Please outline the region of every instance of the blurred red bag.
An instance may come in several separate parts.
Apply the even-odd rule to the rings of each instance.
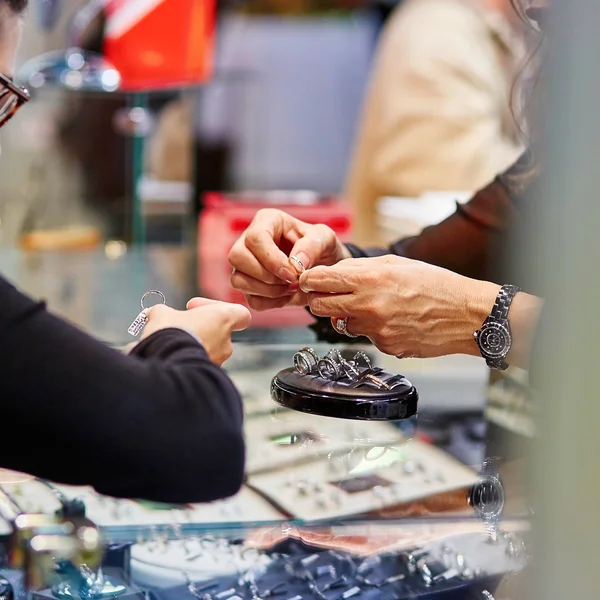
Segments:
[[[106,24],[104,43],[104,56],[121,74],[121,89],[129,91],[140,91],[169,88],[200,83],[210,77],[212,70],[215,27],[215,0],[108,0],[105,10]]]

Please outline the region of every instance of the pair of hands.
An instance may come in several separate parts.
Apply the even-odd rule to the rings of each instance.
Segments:
[[[228,258],[233,268],[231,279],[233,287],[244,292],[250,307],[256,310],[266,310],[288,306],[308,306],[315,316],[330,317],[335,324],[338,319],[348,318],[347,328],[350,333],[367,337],[384,353],[399,357],[432,357],[455,353],[478,354],[473,335],[488,315],[499,288],[494,284],[472,280],[432,265],[391,255],[374,258],[353,259],[348,249],[328,226],[307,224],[279,210],[266,209],[258,212],[252,223],[232,248]],[[160,305],[151,309],[143,338],[161,329],[175,327],[190,331],[200,339],[212,361],[220,365],[232,355],[231,333],[248,327],[252,318],[244,306],[195,297],[188,303],[186,312]],[[295,256],[307,270],[299,274],[289,256]]]
[[[381,352],[400,357],[432,357],[455,353],[478,354],[472,335],[481,325],[488,314],[499,288],[493,284],[471,280],[446,270],[428,264],[391,255],[374,258],[354,259],[332,230],[324,225],[309,225],[279,210],[267,209],[258,212],[251,225],[231,249],[229,260],[233,269],[231,285],[245,294],[250,307],[256,310],[265,310],[287,306],[308,306],[315,316],[331,317],[334,327],[338,319],[348,318],[347,328],[350,333],[368,337]],[[307,270],[299,274],[289,256],[296,256]]]
[[[231,336],[234,331],[240,331],[245,329],[251,324],[251,315],[247,308],[241,305],[223,302],[202,298],[192,298],[187,305],[187,310],[183,311],[174,309],[165,305],[156,305],[149,310],[147,323],[140,338],[145,339],[159,330],[171,328],[177,328],[185,330],[195,335],[202,343],[211,361],[220,366],[231,356],[233,350]]]

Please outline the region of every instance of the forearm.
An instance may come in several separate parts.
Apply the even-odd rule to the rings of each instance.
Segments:
[[[360,248],[352,244],[346,245],[353,257],[372,257],[393,254],[439,266],[468,277],[484,280],[492,279],[491,272],[492,257],[500,242],[502,235],[511,225],[515,212],[514,204],[500,178],[498,178],[478,192],[465,205],[457,204],[456,210],[451,216],[440,222],[426,228],[417,236],[398,240],[387,248]]]
[[[27,451],[6,453],[1,466],[66,483],[91,485],[107,494],[167,501],[207,501],[234,493],[242,482],[244,457],[241,400],[233,385],[224,372],[211,362],[201,345],[182,330],[165,330],[140,342],[127,357],[46,312],[43,306],[31,301],[0,278],[0,296],[4,309],[0,318],[2,341],[0,348],[0,395],[4,400],[4,418],[8,433],[7,447],[21,448],[23,433],[17,425],[24,424],[33,436],[23,446]]]

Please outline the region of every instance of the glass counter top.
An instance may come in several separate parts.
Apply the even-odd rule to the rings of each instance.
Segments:
[[[234,356],[224,365],[243,396],[246,416],[247,482],[235,498],[205,506],[167,508],[102,498],[90,490],[65,490],[70,497],[83,495],[91,519],[113,531],[157,525],[236,526],[242,523],[268,523],[284,520],[307,522],[350,519],[366,515],[377,518],[444,513],[473,514],[466,503],[466,491],[477,482],[483,461],[490,451],[490,437],[498,434],[487,421],[484,411],[489,372],[480,359],[456,356],[432,360],[398,359],[381,354],[372,347],[352,345],[351,351],[364,350],[375,366],[403,374],[419,391],[417,427],[408,434],[393,423],[371,423],[369,435],[364,434],[366,425],[279,409],[270,396],[271,379],[281,370],[292,366],[294,353],[308,344],[322,357],[331,347],[315,340],[315,334],[305,326],[270,327],[253,327],[234,336]],[[203,294],[197,287],[196,261],[190,249],[178,246],[118,247],[107,245],[102,251],[41,253],[0,252],[0,272],[32,296],[45,299],[51,310],[111,345],[122,346],[132,341],[126,330],[139,310],[140,297],[151,288],[161,290],[171,306],[183,308],[190,297]],[[37,510],[41,491],[39,482],[26,482],[16,487],[28,510]],[[365,437],[374,440],[369,445],[350,441]],[[339,482],[354,479],[353,484]]]
[[[224,365],[243,396],[245,412],[246,474],[244,485],[236,496],[209,504],[174,506],[103,497],[90,488],[63,486],[1,471],[0,486],[24,512],[52,514],[74,500],[84,504],[86,516],[98,526],[109,545],[109,557],[127,547],[127,567],[106,567],[112,581],[125,581],[127,590],[151,590],[157,598],[197,600],[270,597],[260,583],[262,595],[249,592],[248,573],[265,583],[277,571],[276,581],[288,581],[282,600],[342,600],[359,594],[362,598],[427,598],[436,591],[459,594],[476,586],[479,600],[491,600],[483,592],[497,589],[508,575],[523,568],[527,554],[524,544],[530,513],[524,494],[523,456],[513,448],[527,448],[527,438],[497,425],[502,419],[489,420],[486,404],[490,374],[482,362],[472,357],[453,356],[434,360],[398,359],[383,355],[369,345],[337,346],[343,352],[364,351],[375,366],[404,375],[419,391],[418,415],[409,427],[400,422],[369,423],[321,417],[283,408],[271,399],[271,381],[278,372],[292,366],[295,352],[309,344],[320,357],[332,347],[319,341],[306,325],[267,326],[263,323],[235,335],[233,357]],[[141,295],[151,289],[161,290],[170,305],[182,309],[190,297],[199,295],[196,259],[190,250],[176,245],[139,248],[107,247],[100,251],[59,253],[0,252],[0,272],[28,294],[47,301],[50,309],[107,343],[119,347],[132,341],[126,330],[138,312]],[[322,573],[324,579],[301,593],[300,572]],[[406,562],[416,547],[428,557],[426,563]],[[502,411],[502,394],[496,388],[492,404],[494,416]],[[331,568],[346,585],[328,589]],[[369,578],[379,578],[386,594],[372,595],[377,588]],[[399,582],[418,577],[406,590]],[[487,456],[501,457],[491,468]],[[40,593],[49,600],[58,592]],[[10,532],[6,523],[0,535]]]

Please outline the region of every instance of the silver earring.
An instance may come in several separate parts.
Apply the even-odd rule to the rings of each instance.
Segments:
[[[160,304],[165,304],[166,300],[164,294],[157,290],[150,290],[143,295],[141,299],[141,304],[142,310],[128,328],[128,333],[136,338],[141,333],[147,323],[148,317],[147,317],[150,307],[145,307],[144,300],[151,295],[158,295],[161,300]]]

